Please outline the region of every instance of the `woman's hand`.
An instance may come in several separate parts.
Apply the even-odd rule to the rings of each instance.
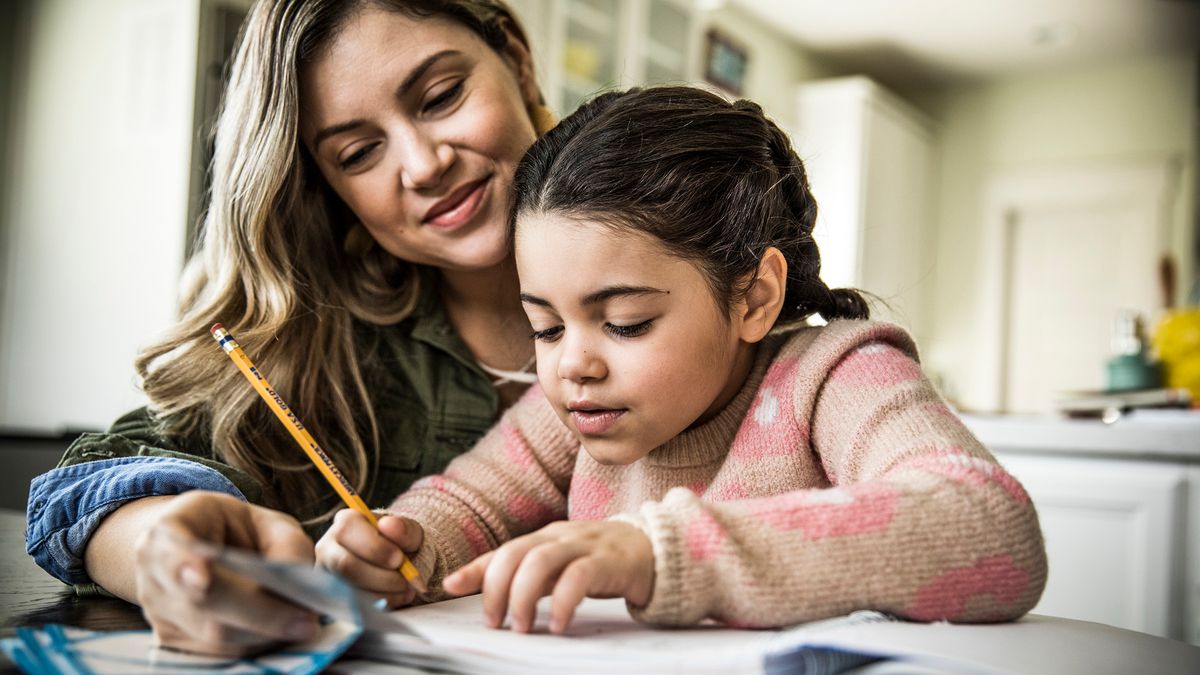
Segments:
[[[534,533],[512,540],[496,550],[481,556],[445,579],[442,587],[453,595],[465,595],[482,590],[485,619],[492,628],[501,627],[507,612],[511,614],[513,629],[520,632],[529,632],[535,624],[537,602],[542,596],[551,595],[550,631],[563,633],[570,624],[576,608],[584,597],[622,597],[637,607],[649,602],[654,580],[654,555],[650,540],[640,529],[626,523],[605,521],[559,521],[551,524]]]
[[[370,524],[362,514],[349,508],[336,513],[333,524],[316,545],[316,558],[319,565],[337,573],[364,590],[377,594],[386,599],[389,609],[412,603],[416,593],[399,571],[404,554],[413,555],[420,547],[423,540],[423,529],[416,521],[398,516],[386,515],[380,517],[378,529]]]
[[[94,535],[84,556],[90,576],[108,589],[139,604],[160,645],[188,651],[236,657],[261,650],[279,642],[310,639],[318,629],[316,614],[275,597],[251,582],[213,564],[213,544],[252,550],[270,559],[312,563],[312,542],[295,519],[284,513],[256,506],[221,493],[195,491],[176,496],[148,498],[128,503],[109,516]],[[113,588],[104,582],[111,579]]]

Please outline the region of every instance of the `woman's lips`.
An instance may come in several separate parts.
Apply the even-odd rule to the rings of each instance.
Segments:
[[[447,229],[453,229],[466,223],[477,213],[485,195],[490,176],[472,185],[465,186],[431,208],[424,221],[426,225]]]
[[[598,435],[606,433],[617,424],[626,411],[622,409],[600,409],[590,410],[572,409],[570,414],[576,428],[582,435]]]

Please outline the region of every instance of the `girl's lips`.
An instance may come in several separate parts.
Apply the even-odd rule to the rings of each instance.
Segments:
[[[570,415],[577,430],[584,435],[600,435],[612,429],[619,421],[626,411],[619,409],[576,410],[570,410]]]
[[[490,179],[485,179],[480,181],[453,206],[424,221],[428,225],[443,229],[451,229],[456,228],[466,223],[477,213],[485,195]]]

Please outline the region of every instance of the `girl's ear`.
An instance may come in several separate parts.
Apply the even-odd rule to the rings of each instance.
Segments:
[[[774,247],[767,247],[755,272],[754,284],[748,289],[744,302],[739,304],[742,313],[739,329],[739,336],[742,341],[752,344],[763,339],[774,325],[781,311],[785,297],[787,273],[787,262],[780,250]]]
[[[544,100],[536,79],[533,60],[529,47],[519,38],[517,30],[511,21],[502,17],[500,24],[508,37],[502,53],[516,77],[520,92],[527,107],[541,105]]]

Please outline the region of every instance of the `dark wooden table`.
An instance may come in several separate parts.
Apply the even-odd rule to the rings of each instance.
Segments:
[[[148,627],[138,607],[115,598],[76,596],[70,587],[55,579],[38,567],[25,551],[24,528],[24,514],[10,510],[0,510],[0,639],[15,636],[17,627],[55,623],[97,630],[118,630],[141,629]],[[21,672],[0,653],[0,675],[8,675]]]

